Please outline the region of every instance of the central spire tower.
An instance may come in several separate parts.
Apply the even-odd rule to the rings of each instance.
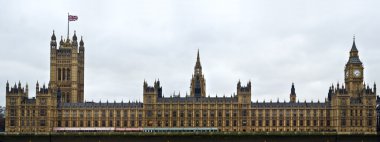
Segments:
[[[204,75],[202,73],[202,67],[200,62],[199,49],[198,50],[197,55],[197,59],[196,64],[194,68],[194,74],[192,75],[191,84],[190,89],[191,87],[191,94],[190,92],[191,97],[205,97],[206,95],[206,91]]]

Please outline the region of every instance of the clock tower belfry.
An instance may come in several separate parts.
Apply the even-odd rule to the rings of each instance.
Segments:
[[[364,72],[363,73],[364,68],[362,63],[359,58],[358,51],[358,50],[356,47],[355,41],[355,37],[354,36],[353,42],[352,49],[351,47],[349,59],[347,63],[346,64],[344,72],[345,76],[345,82],[346,88],[351,97],[358,97],[360,96],[360,92],[363,88],[363,84]]]

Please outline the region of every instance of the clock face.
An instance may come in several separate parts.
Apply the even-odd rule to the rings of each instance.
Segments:
[[[345,73],[346,77],[346,79],[349,75],[349,71],[346,71],[346,75]]]
[[[361,73],[360,71],[356,69],[356,70],[353,71],[353,75],[356,77],[358,77],[362,74]]]

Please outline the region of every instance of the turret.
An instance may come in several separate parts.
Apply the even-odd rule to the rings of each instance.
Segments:
[[[161,86],[157,86],[160,84],[156,82],[155,81],[154,86],[148,86],[147,82],[145,80],[144,83],[143,98],[144,104],[147,103],[152,103],[156,102],[156,101],[158,97],[162,97],[162,88]]]
[[[74,40],[72,42],[73,48],[77,48],[78,43],[77,40],[76,31],[74,31],[74,34],[72,38]]]
[[[328,95],[328,99],[327,97],[328,101],[331,101],[332,93],[332,87],[333,86],[329,87]]]
[[[63,38],[63,36],[61,36],[60,45],[61,47],[64,43]]]
[[[154,87],[157,94],[158,99],[159,98],[162,98],[162,87],[160,86],[160,82],[158,78],[158,81],[155,81]]]
[[[57,49],[56,48],[57,45],[55,33],[53,29],[53,33],[51,37],[51,41],[50,44],[51,48]]]
[[[9,91],[9,83],[7,79],[6,86],[6,95]]]
[[[241,82],[239,81],[237,84],[237,94],[239,103],[243,103],[248,104],[251,102],[251,82],[249,81],[246,86],[241,86]]]
[[[144,81],[143,86],[144,92],[147,87],[147,83],[144,79]]]
[[[376,83],[374,83],[374,93],[376,96]]]
[[[39,84],[37,80],[36,87],[36,95],[39,91]]]
[[[237,93],[239,94],[241,92],[249,92],[250,94],[251,90],[251,82],[249,81],[246,86],[241,86],[241,82],[239,81],[237,84],[237,90],[238,88]]]
[[[20,80],[18,84],[15,83],[13,87],[9,85],[9,83],[7,80],[6,87],[6,95],[20,95],[24,97],[27,97],[27,90],[28,88],[26,84],[26,88],[23,88],[21,85],[21,84]]]
[[[21,90],[21,82],[19,80],[18,86],[18,90]]]
[[[296,94],[295,90],[294,83],[292,83],[290,97],[290,101],[291,103],[295,103],[296,101]]]
[[[83,38],[81,35],[81,39],[79,44],[80,44],[79,48],[79,52],[82,53],[84,52],[84,45]]]
[[[46,87],[44,83],[42,87],[43,88],[39,88],[39,85],[37,81],[36,88],[36,94],[37,96],[43,94],[48,94],[49,92],[49,88]]]
[[[26,91],[27,95],[29,91],[28,87],[28,83],[26,83],[26,88],[25,86]]]
[[[74,31],[73,40],[73,42],[76,42],[77,40],[76,31]]]

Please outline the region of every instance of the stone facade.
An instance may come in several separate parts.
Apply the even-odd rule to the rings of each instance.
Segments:
[[[21,83],[10,88],[8,81],[6,88],[6,105],[7,109],[6,132],[50,132],[57,127],[105,127],[126,128],[163,127],[167,128],[178,127],[214,127],[221,131],[228,132],[232,131],[247,132],[327,132],[350,133],[376,133],[376,84],[371,89],[368,84],[363,83],[364,77],[362,63],[359,58],[357,49],[354,41],[347,64],[344,70],[345,80],[344,84],[331,85],[328,91],[327,98],[324,102],[302,102],[296,101],[296,95],[294,83],[290,90],[290,102],[271,101],[267,102],[251,102],[252,95],[251,82],[243,86],[239,80],[237,84],[236,93],[229,97],[224,96],[214,97],[206,97],[205,80],[198,51],[197,59],[190,85],[191,93],[185,96],[175,95],[168,97],[163,97],[160,81],[155,81],[151,87],[144,80],[143,87],[143,102],[83,102],[84,58],[84,44],[81,38],[78,51],[77,39],[75,33],[72,39],[61,40],[57,49],[54,32],[51,39],[51,63],[50,81],[48,86],[36,84],[36,98],[28,98],[28,85],[22,87]]]

